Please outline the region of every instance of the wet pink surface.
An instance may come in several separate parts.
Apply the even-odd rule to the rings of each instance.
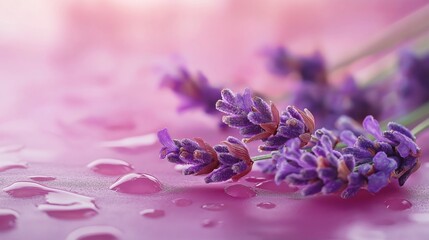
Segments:
[[[426,239],[429,234],[429,169],[426,143],[429,139],[427,132],[418,139],[424,154],[421,168],[401,189],[394,184],[375,195],[363,192],[353,199],[344,200],[335,195],[302,198],[295,189],[284,185],[277,186],[269,176],[264,176],[256,170],[236,183],[205,184],[202,176],[182,176],[169,162],[158,159],[159,149],[155,132],[166,126],[174,137],[204,137],[209,144],[216,144],[229,135],[237,135],[236,131],[218,131],[217,121],[198,111],[178,114],[175,108],[180,104],[171,92],[159,89],[159,73],[171,66],[170,61],[184,63],[204,71],[215,85],[226,85],[238,89],[248,85],[265,93],[278,93],[286,84],[267,75],[255,53],[267,44],[289,42],[293,48],[308,52],[320,47],[329,52],[327,59],[336,60],[352,45],[368,36],[381,31],[385,26],[421,5],[425,1],[384,1],[368,4],[355,1],[347,6],[336,7],[342,1],[334,0],[326,4],[273,2],[269,4],[244,5],[242,0],[232,4],[221,1],[207,5],[152,3],[134,6],[112,1],[85,4],[79,1],[54,4],[42,1],[37,6],[4,2],[0,4],[0,13],[17,26],[0,23],[0,92],[2,97],[0,111],[0,239],[236,239]],[[338,34],[347,30],[352,26],[357,30],[345,35]],[[365,11],[365,21],[359,21]]]

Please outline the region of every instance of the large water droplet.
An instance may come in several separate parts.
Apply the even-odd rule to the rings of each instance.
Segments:
[[[3,231],[11,229],[15,227],[16,223],[16,221],[19,215],[18,214],[16,211],[9,209],[0,209],[0,231]]]
[[[239,184],[234,184],[236,185],[232,185],[225,188],[225,193],[229,195],[230,196],[237,198],[250,198],[256,196],[256,192],[251,188],[250,187]]]
[[[24,150],[24,145],[21,145],[17,144],[15,145],[8,145],[0,146],[0,152],[1,154],[5,153],[9,153],[18,152],[22,150],[23,148]]]
[[[171,201],[175,204],[175,205],[179,207],[183,207],[190,206],[193,202],[192,200],[184,198],[178,198]]]
[[[35,181],[39,181],[41,182],[48,181],[52,181],[56,179],[55,177],[45,176],[30,176],[29,178]]]
[[[97,214],[97,209],[93,198],[70,192],[58,189],[47,187],[37,183],[31,182],[17,182],[13,184],[3,189],[3,190],[13,197],[20,198],[39,196],[45,196],[45,203],[37,205],[37,208],[52,217],[63,219],[78,219],[91,217]]]
[[[268,180],[266,177],[260,177],[252,176],[248,176],[250,177],[246,177],[245,180],[245,181],[249,182],[256,183],[262,182]]]
[[[263,209],[272,209],[276,207],[277,206],[273,203],[269,202],[262,202],[256,205],[256,206]]]
[[[274,180],[266,180],[268,181],[261,182],[255,185],[255,187],[261,189],[270,191],[275,192],[290,193],[295,192],[299,189],[295,187],[291,187],[285,182],[281,182],[280,185],[277,185]]]
[[[129,194],[150,194],[160,192],[162,189],[161,184],[158,179],[153,176],[146,174],[134,173],[130,173],[119,178],[115,183],[110,186],[110,189],[116,191]]]
[[[101,145],[103,147],[110,148],[117,151],[127,153],[138,153],[142,151],[149,146],[154,145],[157,141],[157,135],[153,133],[139,136],[125,138],[117,140],[102,142]]]
[[[141,215],[147,218],[160,218],[165,216],[165,212],[164,210],[154,209],[145,209],[140,212]]]
[[[95,160],[87,165],[87,167],[91,169],[93,171],[100,174],[112,176],[125,174],[130,172],[134,169],[133,168],[130,164],[122,160],[105,158],[106,159],[99,159]]]
[[[0,172],[2,172],[10,169],[21,168],[27,168],[27,163],[23,162],[18,158],[16,156],[10,155],[3,155],[1,156],[0,167]]]
[[[122,232],[117,229],[113,227],[109,226],[87,226],[89,227],[84,227],[77,229],[73,231],[67,236],[66,240],[117,240],[121,238]]]
[[[393,210],[396,211],[402,211],[411,208],[412,206],[411,202],[405,199],[395,198],[391,199],[389,199],[384,202],[385,205],[387,209]]]
[[[213,211],[221,211],[226,209],[226,208],[225,204],[221,203],[209,203],[202,205],[201,208],[206,210]]]
[[[206,219],[202,221],[202,226],[205,228],[212,228],[218,226],[221,222],[222,221],[211,219]]]

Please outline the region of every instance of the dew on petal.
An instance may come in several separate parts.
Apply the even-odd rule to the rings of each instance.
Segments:
[[[276,204],[269,202],[262,202],[256,205],[258,208],[267,209],[272,209],[276,207]]]
[[[206,203],[208,204],[204,204],[200,207],[203,209],[210,211],[221,211],[226,209],[226,205],[222,203]]]
[[[397,198],[392,198],[394,199],[389,199],[384,202],[386,208],[395,211],[402,211],[411,208],[412,206],[411,202],[405,199]]]
[[[192,200],[184,198],[178,198],[171,201],[175,204],[175,205],[179,207],[183,207],[190,206],[193,202]]]
[[[206,219],[202,221],[202,226],[205,228],[212,228],[217,226],[222,223],[220,222],[222,221],[211,219]]]
[[[47,176],[37,175],[39,176],[30,176],[29,178],[32,180],[41,182],[50,181],[56,180],[56,178],[55,177]]]

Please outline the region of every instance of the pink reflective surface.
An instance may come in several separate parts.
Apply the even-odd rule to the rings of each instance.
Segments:
[[[229,135],[237,135],[236,130],[218,131],[218,119],[207,116],[199,111],[178,113],[179,100],[169,91],[159,89],[159,75],[179,62],[204,71],[214,85],[240,89],[249,86],[268,95],[278,96],[286,84],[268,75],[256,55],[259,50],[270,44],[287,42],[298,51],[309,52],[318,49],[326,50],[328,60],[334,61],[358,42],[381,31],[386,26],[422,5],[424,1],[380,1],[376,3],[352,1],[344,6],[337,0],[324,3],[305,1],[273,1],[269,3],[237,1],[230,3],[226,1],[175,3],[168,1],[95,1],[89,4],[82,1],[66,1],[62,3],[22,1],[3,1],[0,5],[0,13],[6,21],[0,21],[0,187],[0,239],[248,239],[426,239],[429,234],[429,189],[427,133],[418,138],[423,150],[422,167],[401,189],[394,184],[375,195],[362,191],[356,198],[344,200],[335,195],[302,198],[296,190],[286,185],[277,186],[269,176],[264,176],[256,170],[236,183],[205,184],[202,176],[183,176],[167,161],[159,159],[159,146],[155,133],[166,126],[174,138],[203,137],[209,144],[216,144]]]

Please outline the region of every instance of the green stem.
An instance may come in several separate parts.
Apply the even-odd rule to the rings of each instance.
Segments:
[[[416,109],[410,113],[405,116],[400,118],[397,120],[395,121],[403,125],[408,126],[414,124],[419,120],[429,115],[429,102]],[[386,122],[384,122],[380,125],[387,125],[387,120]]]
[[[416,136],[423,132],[425,130],[429,128],[429,118],[427,118],[427,119],[420,123],[411,130],[412,133]]]
[[[255,156],[251,158],[253,162],[265,160],[271,159],[272,158],[272,154],[276,152],[273,152],[269,154]]]

